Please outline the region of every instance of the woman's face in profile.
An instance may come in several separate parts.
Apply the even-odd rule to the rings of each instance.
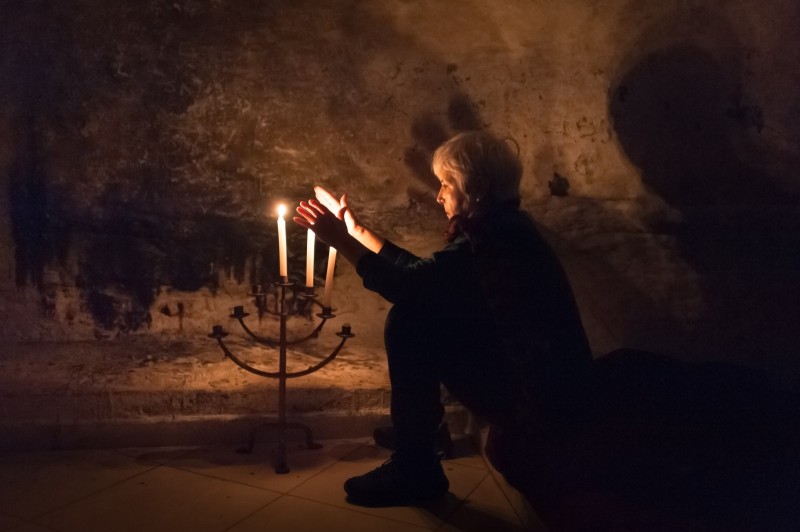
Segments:
[[[468,204],[468,198],[460,190],[452,179],[447,177],[443,178],[439,177],[440,187],[437,197],[437,202],[442,205],[448,219],[458,214],[462,214],[466,211]]]

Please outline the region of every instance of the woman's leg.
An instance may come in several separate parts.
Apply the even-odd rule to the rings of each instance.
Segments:
[[[395,305],[388,314],[385,332],[385,338],[392,389],[391,412],[396,434],[396,448],[391,460],[378,468],[361,476],[348,479],[343,486],[351,503],[369,506],[389,506],[410,504],[440,497],[448,491],[449,484],[435,451],[435,436],[443,415],[443,408],[439,395],[440,384],[439,341],[432,328],[435,316],[425,310],[405,305]]]
[[[427,464],[436,459],[435,446],[437,429],[442,421],[444,411],[440,398],[442,351],[441,330],[437,331],[437,317],[417,306],[397,304],[388,313],[384,334],[392,389],[391,404],[391,415],[396,434],[396,458],[410,463]]]

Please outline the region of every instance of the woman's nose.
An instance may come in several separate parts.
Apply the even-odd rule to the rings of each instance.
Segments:
[[[441,188],[437,193],[436,199],[437,203],[442,204],[443,204],[443,198]]]

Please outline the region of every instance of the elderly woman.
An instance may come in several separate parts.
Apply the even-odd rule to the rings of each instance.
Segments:
[[[472,412],[490,424],[491,459],[508,480],[525,492],[525,479],[518,459],[531,434],[556,437],[580,417],[591,354],[569,284],[559,262],[529,216],[519,210],[522,166],[509,144],[485,132],[464,132],[450,139],[434,152],[432,167],[441,184],[437,198],[449,220],[445,247],[430,258],[421,259],[361,225],[343,196],[338,200],[318,186],[315,199],[300,204],[295,222],[312,230],[354,265],[366,288],[379,293],[394,305],[386,318],[385,340],[392,390],[391,413],[397,444],[391,460],[367,474],[347,480],[344,487],[352,503],[364,505],[403,505],[443,496],[450,488],[436,452],[437,430],[442,422],[441,383]]]

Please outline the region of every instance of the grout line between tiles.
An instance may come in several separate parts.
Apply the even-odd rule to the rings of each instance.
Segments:
[[[164,464],[161,467],[169,468],[174,470],[209,478],[222,482],[226,482],[250,488],[261,490],[280,495],[284,495],[286,493],[279,491],[250,484],[240,481],[227,478],[222,478],[216,475],[193,470],[178,466],[172,466]]]
[[[231,526],[221,531],[222,532],[226,532],[230,530],[238,525],[247,519],[248,519],[257,513],[263,510],[280,499],[288,495],[280,494],[279,496],[263,505],[236,522],[236,523],[231,524]]]
[[[327,502],[291,494],[286,494],[285,497],[291,497],[296,499],[323,505],[333,508],[350,512],[369,517],[390,521],[394,523],[398,523],[403,525],[416,527],[422,530],[427,530],[432,532],[435,529],[422,526],[406,521],[380,515],[362,510],[360,506],[349,504],[346,506],[341,506]],[[425,508],[419,508],[423,510]]]
[[[39,517],[29,518],[23,518],[12,515],[5,512],[0,512],[0,516],[9,518],[17,522],[9,528],[3,529],[4,532],[8,531],[12,532],[15,530],[21,529],[21,527],[29,525],[34,525],[51,532],[59,532],[56,530],[39,524],[35,521]]]
[[[512,502],[506,490],[501,487],[499,481],[492,472],[489,472],[489,476],[491,477],[492,481],[503,496],[506,501],[514,514],[521,525],[525,523],[525,516],[521,515],[516,506]],[[516,488],[511,487],[512,490]]]
[[[349,457],[362,450],[366,446],[369,444],[365,441],[360,443],[360,445],[351,451],[345,454],[302,481],[300,483],[288,490],[287,494],[291,494],[291,493],[316,477],[316,476],[329,469],[343,460]]]
[[[423,527],[409,522],[388,517],[380,516],[360,509],[359,505],[353,505],[341,506],[322,501],[301,496],[291,493],[304,484],[310,481],[319,474],[340,462],[362,450],[366,446],[370,445],[369,440],[365,440],[361,445],[338,459],[289,490],[286,495],[295,498],[336,508],[343,509],[362,515],[384,519],[393,522],[417,527],[423,530],[433,531],[438,530],[447,523],[447,519],[453,516],[458,509],[462,507],[467,498],[477,489],[489,474],[485,467],[471,466],[453,462],[453,466],[484,471],[484,475],[473,490],[470,491],[464,499],[460,499],[453,509],[444,516],[440,517],[433,514],[440,521],[433,528]],[[416,507],[424,511],[428,511],[423,508]]]
[[[463,507],[469,498],[482,484],[485,480],[489,473],[487,470],[484,475],[471,491],[466,494],[446,517],[442,519],[441,523],[433,530],[437,531],[442,529],[448,523],[449,519],[453,517],[459,509]]]
[[[195,474],[221,481],[229,482],[240,485],[282,495],[290,494],[291,492],[344,459],[361,450],[367,443],[363,442],[358,447],[320,469],[285,492],[236,480],[221,477],[210,473],[206,473],[192,469],[187,466],[171,465],[172,459],[158,466]],[[223,447],[225,446],[222,444],[207,447],[211,449]],[[173,459],[178,459],[188,453],[183,453]]]
[[[158,468],[161,465],[153,465],[153,466],[131,476],[110,484],[104,487],[83,495],[69,502],[46,511],[38,515],[27,521],[27,522],[34,523],[38,526],[42,526],[36,520],[40,519],[70,506],[106,491],[131,480],[141,476]]]
[[[362,441],[353,441],[354,448],[320,469],[286,492],[279,491],[192,470],[171,464],[174,460],[178,460],[197,449],[188,448],[162,461],[156,461],[152,464],[142,464],[148,467],[137,473],[86,494],[58,507],[47,511],[30,519],[21,519],[25,523],[35,524],[53,532],[57,530],[40,524],[36,521],[50,514],[68,507],[160,468],[168,468],[217,480],[273,493],[278,496],[254,510],[223,530],[227,531],[284,497],[289,497],[344,510],[372,518],[376,518],[424,530],[435,531],[442,530],[459,510],[464,506],[488,477],[492,477],[492,482],[497,484],[497,480],[486,467],[450,462],[453,467],[484,471],[479,482],[462,498],[458,499],[453,508],[440,516],[421,507],[416,508],[427,512],[437,519],[438,523],[432,523],[428,526],[397,519],[368,512],[355,505],[347,505],[343,506],[296,495],[291,492],[335,465],[362,451],[370,444],[366,439]],[[511,505],[505,492],[501,489],[504,497],[516,514],[516,509]],[[124,456],[133,460],[137,460],[136,456],[119,452]],[[202,446],[200,447],[212,449],[221,447],[221,445]]]

